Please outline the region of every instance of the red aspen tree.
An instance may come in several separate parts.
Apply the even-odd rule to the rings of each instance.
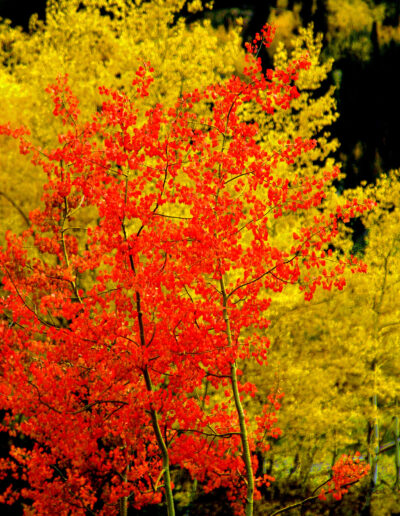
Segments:
[[[30,437],[34,443],[31,449],[12,448],[2,467],[27,483],[19,494],[9,489],[1,499],[11,502],[19,495],[33,503],[25,514],[127,514],[128,506],[139,508],[165,500],[168,516],[174,515],[174,469],[184,470],[207,491],[223,486],[237,513],[252,515],[258,487],[270,481],[269,477],[255,478],[258,452],[268,451],[267,436],[277,436],[275,411],[279,408],[279,397],[265,394],[266,404],[254,422],[247,418],[242,402],[244,395],[254,395],[256,387],[241,378],[240,362],[249,359],[266,365],[269,291],[282,292],[287,284],[298,284],[309,300],[317,287],[343,289],[345,268],[363,272],[366,267],[354,257],[337,258],[328,247],[338,232],[338,223],[371,208],[371,202],[352,199],[329,211],[324,206],[324,189],[338,176],[338,169],[326,170],[320,179],[299,174],[285,180],[273,174],[280,161],[290,165],[298,155],[314,148],[316,141],[299,138],[280,142],[280,151],[264,151],[256,141],[258,124],[241,120],[241,108],[248,103],[255,103],[270,117],[278,109],[286,109],[298,94],[295,83],[300,71],[310,66],[306,56],[290,62],[287,68],[262,71],[257,49],[273,40],[273,30],[266,26],[249,46],[244,79],[234,76],[225,82],[181,95],[172,109],[158,104],[139,117],[140,104],[123,92],[99,87],[105,100],[90,122],[80,123],[78,103],[64,75],[47,89],[54,102],[54,115],[61,118],[66,128],[56,148],[42,149],[30,143],[28,130],[1,126],[0,132],[18,139],[21,153],[31,153],[33,163],[47,174],[42,207],[30,212],[30,228],[18,235],[7,232],[7,244],[0,254],[3,289],[0,301],[2,344],[0,395],[7,416],[2,429]],[[281,247],[270,245],[268,219],[320,206],[320,214]],[[147,95],[154,71],[148,63],[140,67],[133,82],[139,100]],[[225,393],[225,400],[217,405],[207,394],[208,385]],[[196,105],[205,100],[211,105],[209,117],[196,114]],[[80,213],[86,211],[91,221],[87,227],[80,224]]]

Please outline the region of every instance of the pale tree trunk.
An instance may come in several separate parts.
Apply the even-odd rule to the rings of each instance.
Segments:
[[[242,457],[245,465],[247,485],[246,502],[245,512],[246,516],[253,516],[254,494],[254,476],[252,467],[251,456],[248,437],[247,429],[243,407],[240,397],[238,386],[237,373],[237,365],[235,360],[231,366],[231,373],[230,377],[231,381],[233,396],[239,423],[242,446]],[[220,282],[223,299],[223,315],[226,327],[226,333],[228,342],[228,346],[232,346],[232,337],[229,316],[227,306],[228,297],[226,293],[223,277]]]

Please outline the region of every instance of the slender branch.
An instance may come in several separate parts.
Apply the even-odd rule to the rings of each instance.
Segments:
[[[182,429],[178,430],[178,433],[184,433],[188,432],[195,433],[208,437],[213,437],[213,438],[217,437],[226,438],[232,437],[234,435],[241,435],[241,433],[232,431],[232,432],[219,433],[215,431],[213,431],[213,433],[204,432],[199,430],[193,429]],[[211,430],[214,430],[211,428],[210,426]]]
[[[4,197],[18,212],[24,220],[28,228],[31,226],[30,220],[18,204],[10,197],[4,192],[2,191],[0,191],[0,195]]]
[[[162,469],[157,479],[153,489],[154,489],[154,493],[157,490],[158,486],[159,483],[165,472],[165,471],[166,470]]]
[[[49,322],[42,318],[37,312],[37,311],[30,307],[23,298],[20,292],[7,268],[4,265],[4,269],[17,294],[20,299],[25,307],[37,318],[39,322],[47,327],[53,327],[59,329],[63,328],[62,327]]]
[[[83,195],[80,201],[78,206],[70,212],[66,214],[66,218],[68,218],[74,215],[82,206],[83,202],[85,198],[85,196]],[[70,229],[72,228],[68,228],[66,229]]]
[[[207,371],[205,372],[206,376],[210,376],[218,378],[230,378],[230,375],[226,375],[211,373]]]
[[[237,179],[243,176],[245,176],[249,175],[250,172],[247,172],[240,174],[229,179],[224,182],[224,185],[228,184],[228,183]]]
[[[187,220],[192,220],[193,218],[194,217],[189,217],[175,216],[164,214],[158,213],[154,213],[154,215],[162,217],[174,219]]]
[[[271,276],[272,276],[279,281],[280,281],[287,284],[293,284],[290,281],[282,279],[272,272],[270,272]]]
[[[84,412],[97,405],[104,404],[117,404],[121,406],[116,410],[118,410],[123,406],[129,403],[121,400],[97,400],[86,405],[80,409],[73,411],[62,411],[56,408],[43,400],[41,393],[38,387],[30,380],[28,380],[28,384],[35,388],[38,394],[39,402],[45,406],[52,411],[61,414],[68,414],[75,415]],[[107,391],[109,387],[103,391],[103,393]],[[107,418],[111,416],[109,415]],[[111,412],[114,413],[115,411]]]
[[[64,197],[64,216],[61,225],[61,240],[64,257],[67,268],[69,268],[70,265],[68,253],[66,246],[64,235],[64,225],[66,221],[70,216],[69,212],[68,201],[67,197]],[[76,279],[71,279],[70,283],[77,299],[82,305],[82,300],[79,293],[76,282]],[[72,213],[76,212],[80,207],[84,199],[83,195],[80,205],[76,209],[71,212]]]
[[[128,405],[128,402],[123,401],[119,400],[98,400],[86,405],[82,408],[73,412],[68,412],[74,415],[81,413],[88,410],[94,406],[101,404],[117,404],[121,405],[121,407],[125,405]]]
[[[271,268],[263,273],[257,277],[242,284],[233,289],[227,296],[228,299],[238,290],[242,288],[258,281],[267,275],[271,273],[281,264],[277,264]],[[289,259],[283,262],[282,263],[282,264],[286,264],[291,262],[298,256],[298,252],[297,252]]]
[[[275,516],[282,513],[303,505],[311,501],[318,499],[320,495],[313,495],[301,501],[300,501],[275,511],[268,516]],[[356,480],[354,481],[346,484],[340,487],[345,488],[346,488],[357,483],[360,480]],[[319,489],[329,482],[332,479],[329,479],[316,488],[313,492],[314,493]]]
[[[251,456],[244,411],[241,401],[238,387],[236,359],[231,365],[231,382],[234,400],[238,417],[242,444],[242,456],[246,470],[247,487],[245,512],[246,516],[253,516],[254,492],[254,475],[252,467]],[[223,300],[223,316],[226,328],[226,334],[229,346],[232,346],[232,338],[229,315],[228,312],[227,305],[229,297],[226,292],[223,278],[221,275],[220,284]]]
[[[254,223],[258,222],[264,218],[271,212],[272,208],[268,210],[262,215],[262,216],[256,219],[254,218],[252,219],[242,226],[231,235],[234,235],[240,232],[248,226]]]
[[[42,400],[41,394],[39,389],[32,381],[28,380],[28,384],[32,386],[36,389],[38,394],[39,402],[51,410],[59,414],[63,414],[63,412],[57,409],[46,402]]]
[[[297,507],[299,507],[311,501],[316,500],[319,496],[320,495],[315,495],[310,497],[309,497],[299,502],[289,505],[270,514],[270,516],[275,516],[278,514],[288,511]]]

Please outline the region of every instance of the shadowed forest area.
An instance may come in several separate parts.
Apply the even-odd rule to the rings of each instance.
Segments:
[[[280,0],[260,2],[157,0],[152,1],[104,0],[25,2],[0,1],[0,323],[4,352],[0,364],[0,513],[6,515],[38,514],[173,515],[166,486],[169,477],[176,514],[184,516],[249,514],[249,466],[254,471],[254,514],[393,516],[400,515],[400,307],[400,170],[398,68],[400,61],[400,2],[371,0]],[[164,232],[173,243],[181,233],[193,245],[202,225],[189,226],[196,217],[206,225],[216,214],[220,197],[226,200],[225,229],[237,224],[225,274],[198,269],[205,281],[199,289],[192,254],[205,257],[220,226],[207,225],[208,245],[177,250],[155,240]],[[151,180],[142,179],[130,194],[143,202],[134,214],[120,216],[123,243],[107,253],[119,230],[102,222],[127,205],[129,170],[139,170],[143,162]],[[178,343],[218,339],[220,330],[236,353],[233,359],[218,340],[214,360],[195,362]],[[116,358],[128,345],[142,349],[137,380],[119,379]],[[215,170],[221,181],[223,167],[237,172],[223,182],[225,198],[217,191],[212,211],[204,212],[193,185],[199,180],[199,198],[208,199]],[[261,75],[276,87],[249,91],[247,104],[220,104],[238,84],[254,86]],[[262,33],[252,57],[260,58],[260,70],[251,75],[245,54],[256,33]],[[146,244],[131,244],[130,238],[143,236],[160,206],[171,215],[160,215]],[[106,178],[92,165],[103,144],[110,175]],[[105,341],[103,354],[86,356],[84,349],[99,350],[95,329],[101,327]],[[67,181],[64,170],[79,172],[81,166],[98,175]],[[164,362],[152,347],[158,340],[172,343]],[[145,272],[134,296],[127,286],[142,265]],[[245,264],[258,278],[271,278],[255,292]],[[370,469],[358,475],[348,466],[361,458]],[[243,424],[248,427],[251,457],[246,465]],[[203,424],[182,430],[191,410]],[[67,347],[77,345],[84,324],[86,345],[74,354]],[[191,155],[204,174],[200,180],[186,163]],[[233,74],[239,80],[202,96],[210,85],[223,85]],[[277,29],[269,46],[260,45],[271,36],[262,29],[268,23]],[[126,197],[111,197],[115,177],[121,177],[117,185]],[[254,165],[263,155],[271,164],[260,172]],[[65,276],[61,302],[57,296],[60,270]],[[243,419],[235,395],[236,365]],[[173,156],[163,130],[176,139]],[[272,257],[261,274],[259,264],[270,251]],[[214,291],[224,302],[214,314]],[[190,132],[190,115],[203,128]],[[124,298],[105,297],[120,289],[127,293]],[[121,288],[118,272],[130,267]],[[129,112],[129,129],[117,118]],[[89,444],[74,445],[80,431]],[[162,327],[162,314],[170,314],[171,324]],[[330,233],[323,224],[330,218],[336,221]],[[165,158],[165,173],[153,172]],[[336,466],[344,455],[349,458],[342,470]],[[242,297],[234,298],[240,288],[250,288]],[[250,237],[242,229],[258,225]],[[132,249],[138,245],[143,255],[136,258]],[[180,285],[178,264],[186,274]],[[128,304],[138,317],[132,324]],[[261,195],[264,182],[274,186]],[[31,135],[14,129],[28,126]],[[167,221],[182,225],[167,230]],[[167,142],[161,151],[153,141]],[[97,363],[102,373],[91,377]],[[94,119],[96,129],[83,125]],[[218,160],[211,149],[222,149]],[[145,328],[155,327],[145,340]],[[232,333],[227,320],[232,313]]]

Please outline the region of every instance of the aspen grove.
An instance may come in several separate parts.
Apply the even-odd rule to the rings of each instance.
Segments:
[[[256,105],[267,118],[288,107],[297,96],[296,79],[310,64],[307,56],[291,61],[286,69],[262,70],[258,51],[272,42],[273,29],[267,25],[248,47],[243,77],[234,76],[204,89],[183,93],[171,109],[158,104],[144,111],[140,100],[147,96],[155,71],[145,61],[135,74],[136,99],[121,91],[99,87],[105,100],[89,121],[80,121],[79,103],[68,84],[68,76],[61,76],[46,89],[54,105],[54,115],[65,125],[56,148],[41,148],[32,143],[28,128],[0,125],[0,134],[17,140],[19,147],[46,176],[41,206],[29,214],[30,227],[19,234],[7,233],[5,246],[0,251],[2,293],[0,300],[1,363],[0,400],[6,414],[1,431],[27,436],[33,445],[25,447],[11,446],[9,457],[0,461],[0,475],[11,480],[0,501],[11,504],[21,496],[26,514],[127,515],[129,508],[140,509],[149,504],[165,504],[168,516],[175,514],[174,488],[180,472],[206,492],[222,488],[237,514],[253,515],[253,502],[273,479],[260,473],[259,461],[280,434],[277,415],[282,394],[274,389],[261,393],[266,402],[254,420],[247,417],[244,402],[255,395],[257,387],[245,379],[240,365],[249,360],[267,367],[269,292],[281,293],[287,285],[297,284],[309,301],[316,289],[344,288],[344,271],[365,272],[365,265],[353,256],[339,256],[332,244],[338,233],[338,225],[372,208],[372,201],[352,199],[332,207],[325,204],[326,191],[340,174],[336,166],[317,177],[294,171],[287,180],[275,173],[280,162],[294,167],[296,157],[313,150],[317,141],[299,137],[279,142],[279,149],[269,153],[258,143],[258,124],[244,116],[245,105]],[[368,471],[358,457],[342,457],[332,469],[333,476],[320,498],[330,492],[337,498]],[[269,239],[270,221],[317,208],[317,214],[279,248]],[[16,478],[23,482],[23,489],[14,489]],[[208,115],[198,108],[201,103],[208,105]]]

